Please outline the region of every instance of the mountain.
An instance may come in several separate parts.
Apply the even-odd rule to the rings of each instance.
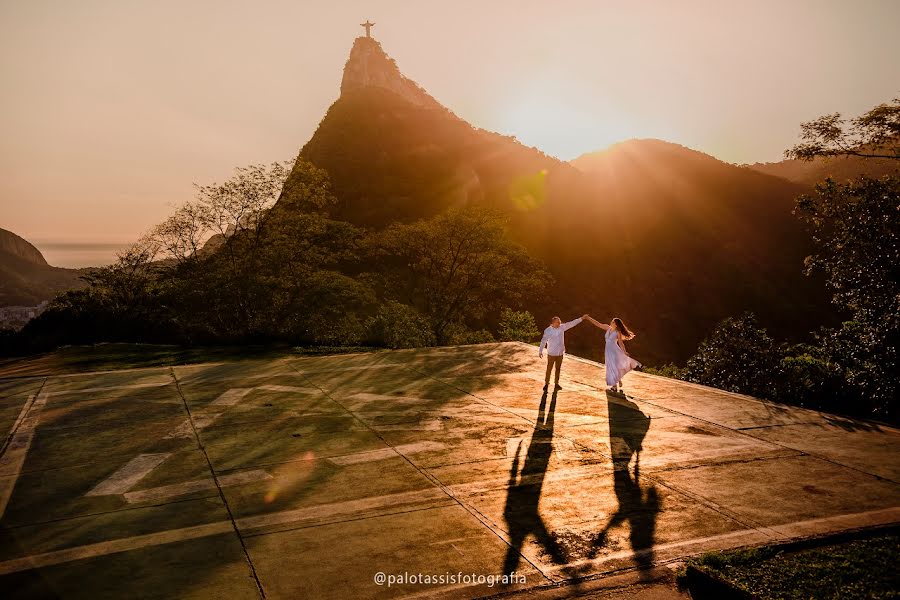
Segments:
[[[312,138],[301,148],[300,156],[329,172],[338,201],[334,216],[371,229],[430,216],[452,206],[491,206],[508,215],[511,235],[547,264],[555,279],[544,298],[534,298],[529,307],[541,323],[557,312],[565,319],[588,311],[600,319],[620,316],[641,334],[632,343],[633,353],[649,364],[686,360],[719,319],[752,309],[781,336],[799,337],[823,322],[830,313],[823,285],[802,276],[802,262],[811,249],[810,239],[791,212],[794,197],[806,188],[779,178],[731,165],[704,154],[659,140],[635,140],[565,163],[508,137],[476,128],[449,111],[403,74],[373,38],[357,38],[345,66],[340,97],[331,105]],[[581,327],[567,334],[567,345],[579,354],[597,357],[602,350],[602,340],[595,328]]]
[[[856,178],[862,175],[878,177],[894,172],[897,167],[897,160],[887,159],[876,159],[851,156],[842,156],[838,157],[820,157],[810,161],[804,161],[791,159],[770,163],[755,163],[747,166],[759,172],[780,177],[810,187],[830,177],[836,181],[841,182]]]
[[[79,278],[85,270],[61,268],[50,266],[38,249],[21,237],[4,229],[0,229],[0,306],[35,306],[54,297],[59,292],[80,287],[85,284]]]

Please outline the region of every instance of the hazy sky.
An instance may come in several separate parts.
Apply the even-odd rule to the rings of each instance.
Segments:
[[[193,196],[192,184],[225,180],[234,166],[293,158],[338,94],[343,65],[365,18],[378,23],[372,32],[405,73],[463,118],[480,127],[508,134],[566,160],[630,137],[654,137],[675,141],[736,163],[777,160],[796,139],[800,122],[834,110],[854,115],[900,94],[900,0],[599,1],[247,0],[0,0],[0,225],[34,241],[129,241],[166,216],[174,205]]]

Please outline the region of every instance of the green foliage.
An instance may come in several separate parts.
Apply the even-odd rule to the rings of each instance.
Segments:
[[[641,370],[646,373],[676,379],[685,379],[685,369],[682,368],[673,363],[667,363],[657,367],[643,367]]]
[[[89,274],[87,288],[61,296],[22,334],[31,349],[49,348],[59,344],[111,341],[218,343],[278,340],[311,344],[356,344],[366,336],[365,320],[378,303],[371,288],[340,269],[356,258],[360,232],[348,223],[331,220],[321,210],[334,201],[325,172],[304,161],[296,161],[288,184],[285,164],[239,168],[232,180],[199,188],[197,200],[183,205],[112,265]],[[272,206],[284,185],[285,202]],[[201,242],[211,235],[215,236],[206,248]]]
[[[894,327],[900,319],[900,220],[900,177],[895,175],[876,180],[864,177],[855,182],[839,184],[829,180],[817,186],[814,194],[801,196],[797,203],[797,212],[812,228],[818,252],[807,260],[807,273],[824,273],[834,293],[834,303],[843,309],[850,311],[856,320],[871,322],[884,318],[890,318]]]
[[[381,306],[376,314],[368,324],[369,335],[374,343],[390,348],[413,348],[430,346],[434,345],[434,338],[429,322],[412,307],[393,301],[388,301]]]
[[[873,537],[792,550],[776,546],[726,552],[713,552],[688,560],[686,564],[709,572],[733,586],[761,600],[805,600],[809,598],[838,598],[847,599],[880,598],[895,598],[900,579],[897,574],[896,564],[900,557],[900,539],[894,532]]]
[[[103,341],[202,343],[262,343],[270,341],[327,346],[353,346],[367,339],[391,348],[428,346],[437,343],[469,344],[494,340],[487,318],[504,305],[516,305],[535,290],[544,273],[522,248],[507,240],[504,221],[494,214],[474,209],[453,211],[410,225],[396,225],[366,238],[355,225],[328,216],[335,201],[326,172],[299,158],[288,173],[287,164],[258,165],[241,169],[227,182],[198,188],[197,199],[182,206],[120,257],[118,263],[90,273],[87,288],[60,296],[41,317],[32,321],[23,336],[30,350]],[[505,326],[518,335],[534,322],[530,314],[509,312]]]
[[[853,413],[867,415],[866,411],[861,411],[858,403],[850,403],[855,397],[846,384],[841,367],[832,361],[815,346],[799,345],[786,349],[777,370],[777,375],[769,398],[791,404],[795,404],[838,413]]]
[[[490,343],[496,341],[492,334],[485,329],[475,330],[470,330],[461,324],[453,324],[445,331],[447,345],[464,345]]]
[[[780,349],[764,329],[758,327],[755,315],[748,313],[739,318],[726,318],[717,325],[710,336],[701,342],[697,352],[688,362],[684,371],[685,379],[725,390],[762,397],[770,397],[776,371],[781,359]]]
[[[437,343],[444,344],[451,342],[450,328],[457,325],[480,324],[484,318],[504,305],[518,304],[537,292],[548,277],[541,266],[527,254],[523,248],[507,239],[504,220],[494,212],[482,209],[451,209],[433,218],[409,224],[396,224],[375,235],[370,243],[381,260],[382,272],[385,276],[382,292],[390,298],[413,306],[429,320]]]
[[[321,345],[357,345],[366,337],[366,330],[364,316],[377,303],[373,291],[367,286],[341,273],[335,271],[321,270],[311,274],[304,279],[297,303],[298,310],[286,313],[283,320],[285,337],[297,341]]]
[[[498,326],[498,337],[500,341],[510,341],[533,342],[540,334],[534,317],[529,311],[515,311],[509,308],[503,308],[500,314],[500,320]]]
[[[795,213],[811,228],[817,252],[805,260],[806,275],[823,275],[833,294],[832,301],[841,312],[852,317],[836,329],[824,329],[816,335],[816,344],[791,346],[773,340],[747,316],[723,321],[690,359],[684,372],[687,379],[734,391],[840,413],[896,421],[897,413],[900,331],[900,178],[896,172],[877,179],[864,176],[843,185],[829,179],[817,185],[813,193],[798,197]],[[900,100],[881,105],[847,124],[836,113],[803,125],[803,143],[786,152],[791,158],[808,159],[840,155],[887,159],[900,158]]]
[[[900,175],[890,175],[877,180],[865,177],[847,184],[838,184],[829,180],[817,186],[815,193],[798,198],[797,212],[812,228],[818,252],[807,259],[807,273],[823,273],[833,293],[833,303],[852,317],[840,330],[823,333],[823,351],[830,361],[840,365],[848,382],[871,407],[874,413],[884,418],[896,418],[895,400],[899,394],[896,374],[900,369],[898,350],[900,341]]]
[[[840,156],[857,156],[871,158],[900,159],[900,99],[895,99],[890,103],[880,104],[859,117],[847,121],[838,113],[827,115],[801,125],[801,138],[805,141],[784,152],[787,158],[809,160],[817,157]]]
[[[676,371],[671,376],[702,384],[775,401],[845,414],[870,415],[868,408],[861,403],[859,393],[848,383],[846,369],[832,359],[832,354],[819,345],[802,344],[791,346],[770,338],[765,329],[760,328],[752,314],[746,314],[738,319],[729,318],[719,323],[711,335],[701,343],[697,353],[689,360],[685,369]]]

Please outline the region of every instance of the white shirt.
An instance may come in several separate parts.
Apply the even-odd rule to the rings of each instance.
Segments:
[[[542,355],[545,345],[550,356],[561,356],[565,354],[564,332],[582,322],[582,318],[578,318],[569,322],[563,323],[558,327],[548,326],[545,330],[539,348],[539,355]]]

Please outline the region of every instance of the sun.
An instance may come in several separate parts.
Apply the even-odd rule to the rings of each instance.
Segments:
[[[596,110],[574,105],[552,90],[536,90],[513,97],[500,119],[499,128],[502,132],[513,135],[523,144],[536,147],[547,154],[565,160],[571,160],[585,153],[604,149],[617,142],[634,137],[629,119],[623,115],[610,113],[602,102],[597,102]]]

